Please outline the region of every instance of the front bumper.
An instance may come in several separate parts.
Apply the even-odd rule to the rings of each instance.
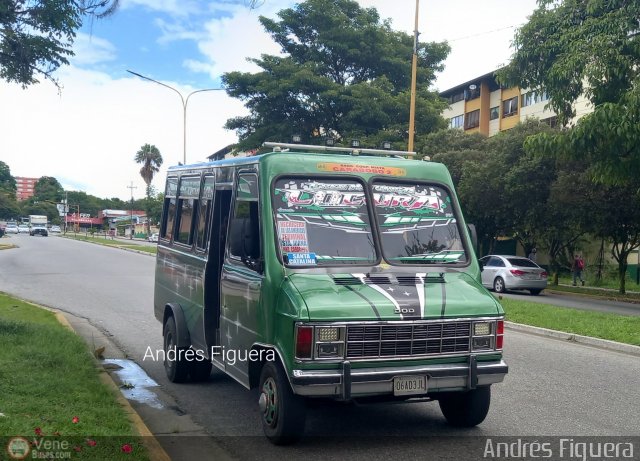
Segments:
[[[508,371],[508,366],[503,360],[488,362],[478,362],[475,356],[471,356],[467,363],[391,367],[365,368],[352,369],[349,361],[342,362],[340,370],[302,370],[294,369],[290,379],[294,393],[298,395],[313,397],[330,397],[346,400],[357,397],[393,395],[393,378],[399,376],[427,376],[428,393],[436,392],[469,390],[481,386],[502,382]]]

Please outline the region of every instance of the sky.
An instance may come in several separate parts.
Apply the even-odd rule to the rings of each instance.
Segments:
[[[12,176],[54,176],[66,190],[82,191],[101,198],[139,199],[145,195],[145,185],[139,173],[140,165],[134,162],[135,153],[145,144],[154,144],[160,151],[165,162],[152,184],[159,191],[163,191],[166,168],[183,161],[183,106],[177,92],[130,74],[130,70],[171,86],[185,97],[194,90],[221,88],[220,76],[228,71],[258,72],[259,68],[246,60],[265,54],[279,54],[279,48],[264,31],[257,20],[260,15],[277,19],[276,13],[297,3],[289,0],[122,0],[120,9],[110,18],[85,22],[77,35],[70,64],[55,72],[62,90],[45,80],[26,88],[0,81],[0,160],[9,165]],[[421,41],[448,41],[452,50],[445,63],[445,70],[437,76],[435,89],[442,91],[498,68],[507,63],[512,53],[511,44],[515,29],[524,24],[537,5],[535,0],[420,0],[418,26]],[[188,163],[198,162],[222,148],[237,141],[236,133],[223,128],[227,119],[247,113],[242,103],[219,90],[194,93],[188,100],[186,111],[186,157]],[[362,7],[375,7],[383,18],[391,19],[393,28],[413,35],[416,2],[412,0],[357,0]]]

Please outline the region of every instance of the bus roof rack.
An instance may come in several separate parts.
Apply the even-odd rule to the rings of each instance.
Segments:
[[[305,150],[309,151],[338,153],[356,156],[361,154],[365,154],[385,156],[391,156],[412,157],[416,156],[416,152],[376,149],[360,148],[312,145],[297,144],[289,143],[265,142],[262,146],[273,148],[273,152],[288,152]]]

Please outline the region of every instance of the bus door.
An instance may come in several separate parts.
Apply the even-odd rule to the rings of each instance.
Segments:
[[[227,251],[221,278],[222,303],[221,324],[221,342],[224,352],[225,371],[241,382],[248,385],[248,354],[252,346],[258,339],[258,332],[260,313],[259,309],[262,280],[262,257],[259,219],[258,178],[257,173],[238,173],[236,182],[234,202],[228,228]]]
[[[213,352],[213,359],[221,363],[219,351],[221,345],[220,334],[221,296],[220,283],[225,252],[232,193],[231,186],[224,184],[217,184],[215,190],[215,194],[212,205],[211,214],[211,230],[209,240],[207,264],[205,274],[205,299],[204,328],[205,336],[209,351]]]

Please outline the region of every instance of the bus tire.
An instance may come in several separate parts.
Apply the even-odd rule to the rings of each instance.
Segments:
[[[448,392],[438,397],[439,405],[442,412],[448,423],[453,426],[460,427],[473,427],[483,422],[487,415],[489,410],[491,397],[490,386],[484,386],[465,392]]]
[[[260,377],[259,386],[260,393],[259,402],[263,429],[266,437],[275,445],[286,445],[291,444],[299,440],[303,434],[306,416],[306,406],[303,398],[294,394],[290,386],[282,366],[278,363],[267,361],[263,366]]]
[[[189,373],[189,363],[185,360],[184,353],[186,349],[177,347],[177,330],[175,320],[173,316],[168,316],[165,322],[164,329],[164,367],[168,378],[171,382],[178,383],[185,382]]]

